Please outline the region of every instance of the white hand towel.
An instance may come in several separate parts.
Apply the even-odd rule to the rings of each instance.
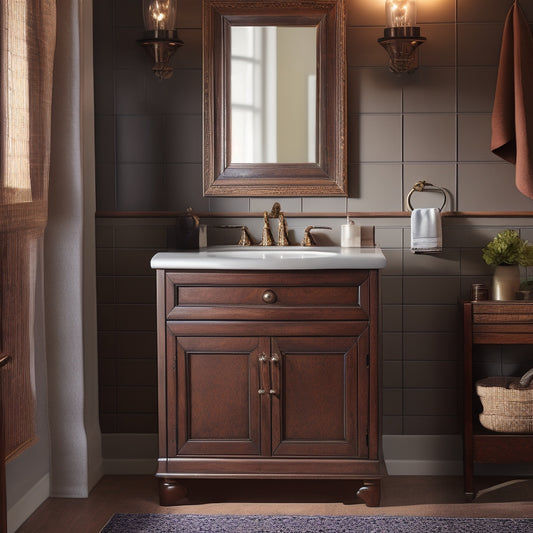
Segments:
[[[411,220],[411,251],[414,253],[434,253],[442,251],[442,228],[440,210],[437,208],[417,208],[412,211]]]

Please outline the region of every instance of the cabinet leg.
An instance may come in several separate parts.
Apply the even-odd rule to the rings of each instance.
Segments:
[[[357,496],[365,502],[368,507],[375,507],[379,506],[380,502],[381,486],[380,480],[366,480],[363,485],[357,492]]]
[[[177,505],[185,499],[187,495],[187,491],[183,484],[176,480],[172,479],[161,479],[159,483],[159,497],[161,506],[170,506]]]

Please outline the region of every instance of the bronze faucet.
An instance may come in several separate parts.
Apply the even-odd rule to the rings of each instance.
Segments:
[[[271,246],[274,244],[274,240],[271,231],[269,220],[269,215],[266,210],[264,213],[264,222],[262,234],[262,239],[260,245],[263,246]]]
[[[279,202],[275,202],[270,212],[265,211],[263,216],[264,220],[262,239],[260,245],[263,246],[272,246],[276,244],[273,238],[269,220],[271,218],[278,218],[279,222],[278,233],[278,246],[289,246],[290,244],[288,236],[288,231],[284,214],[281,210]]]
[[[329,230],[333,229],[331,227],[321,226],[314,226],[310,225],[305,228],[304,235],[303,239],[301,243],[302,246],[315,246],[316,242],[312,234],[311,233],[312,230],[317,229],[325,229]]]
[[[278,239],[278,246],[289,246],[290,244],[288,236],[288,231],[286,223],[284,214],[280,212],[279,216]]]

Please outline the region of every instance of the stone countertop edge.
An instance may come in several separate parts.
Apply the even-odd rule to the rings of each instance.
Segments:
[[[180,270],[204,269],[209,270],[303,270],[346,269],[383,269],[386,265],[386,259],[380,247],[345,248],[337,246],[319,247],[303,247],[299,246],[283,247],[270,247],[252,246],[248,247],[232,246],[212,246],[196,250],[170,251],[160,252],[151,257],[151,269]]]

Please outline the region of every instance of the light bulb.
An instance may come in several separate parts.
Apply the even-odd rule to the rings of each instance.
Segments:
[[[412,27],[416,26],[416,5],[415,0],[386,0],[385,6],[386,14],[386,27]]]
[[[145,28],[148,31],[173,30],[175,29],[176,16],[176,0],[143,0],[143,13]]]

